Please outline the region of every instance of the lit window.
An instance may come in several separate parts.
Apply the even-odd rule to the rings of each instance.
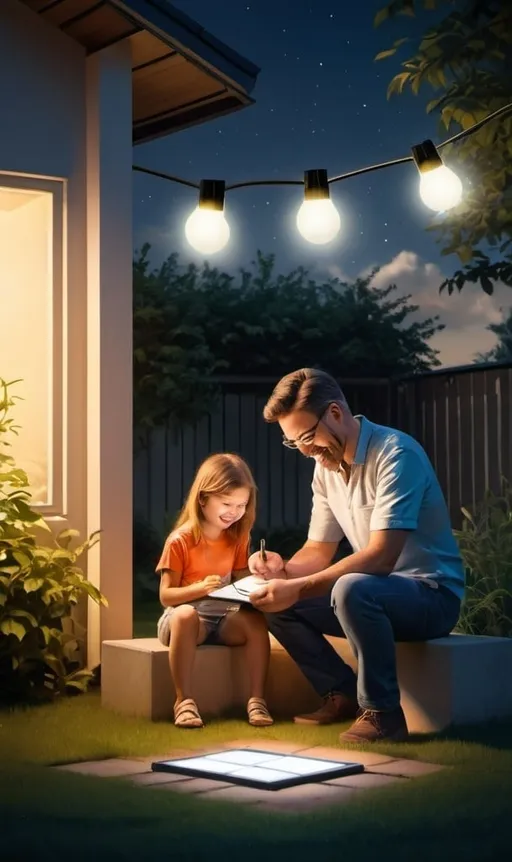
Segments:
[[[13,417],[16,425],[20,426],[19,437],[13,437],[11,452],[17,463],[28,474],[33,503],[43,508],[46,514],[61,514],[63,509],[62,332],[63,182],[0,174],[0,305],[2,324],[0,344],[0,376],[7,381],[20,380],[10,391],[24,400],[17,401]]]

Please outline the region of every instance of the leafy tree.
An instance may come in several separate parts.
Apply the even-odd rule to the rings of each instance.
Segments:
[[[478,354],[477,361],[480,362],[484,361],[491,362],[512,362],[512,308],[510,308],[507,316],[503,315],[501,323],[489,324],[487,329],[495,334],[498,339],[497,345],[489,351],[483,354]]]
[[[274,258],[259,253],[251,271],[243,270],[234,276],[208,266],[182,268],[176,255],[171,256],[158,273],[149,276],[151,295],[147,302],[151,309],[158,309],[158,314],[135,317],[136,345],[144,344],[144,362],[152,352],[152,341],[157,342],[155,363],[149,385],[144,377],[136,379],[135,388],[143,384],[143,405],[163,391],[168,393],[167,410],[177,403],[180,419],[188,414],[181,406],[197,398],[202,376],[216,369],[228,374],[279,376],[303,365],[318,365],[340,376],[385,376],[426,370],[439,364],[436,352],[428,344],[428,339],[442,327],[435,318],[419,321],[409,319],[419,309],[406,297],[395,297],[395,287],[370,288],[371,275],[348,286],[335,280],[317,284],[302,267],[286,275],[276,274]],[[192,346],[189,354],[183,347],[171,355],[178,360],[172,363],[167,357],[176,337],[183,339],[183,329],[199,348]],[[144,289],[140,269],[147,268],[145,259],[136,263],[140,280],[138,295]],[[185,380],[185,390],[179,394],[182,372]],[[163,320],[171,320],[173,326],[164,327]],[[203,354],[208,361],[197,363]],[[159,375],[169,378],[158,382]],[[162,360],[163,344],[167,348]]]
[[[411,56],[401,63],[401,70],[390,82],[388,96],[409,90],[416,95],[424,87],[436,94],[427,104],[427,113],[439,113],[444,134],[465,129],[510,102],[512,59],[512,0],[393,0],[376,15],[375,26],[399,15],[412,16],[422,10],[433,12],[437,21],[420,39]],[[458,171],[465,173],[471,182],[462,204],[448,216],[431,225],[443,245],[442,254],[457,254],[463,267],[441,285],[451,293],[455,287],[460,291],[466,282],[480,283],[485,293],[492,294],[494,281],[499,280],[512,287],[512,207],[512,116],[508,115],[486,125],[479,131],[444,149],[443,155],[456,157]],[[411,38],[401,38],[375,59],[391,57]],[[441,15],[446,6],[447,14]]]
[[[152,427],[172,422],[176,425],[193,423],[206,411],[214,395],[214,387],[205,380],[219,367],[207,345],[203,330],[197,322],[195,311],[190,299],[196,277],[195,268],[181,269],[178,264],[177,255],[173,255],[156,270],[151,270],[148,258],[150,246],[146,244],[133,262],[134,383],[134,425],[137,430],[136,446],[144,442],[145,432]]]

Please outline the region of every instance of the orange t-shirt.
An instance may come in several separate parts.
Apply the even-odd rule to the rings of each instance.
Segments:
[[[233,571],[242,570],[248,567],[249,545],[248,535],[236,542],[224,533],[217,540],[211,540],[201,536],[198,544],[194,539],[190,530],[185,529],[174,531],[166,540],[162,554],[157,566],[157,572],[168,570],[181,575],[179,586],[187,586],[200,582],[210,575],[219,575],[223,578],[225,583],[229,583]]]

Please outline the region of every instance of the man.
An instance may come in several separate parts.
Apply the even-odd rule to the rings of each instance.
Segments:
[[[464,589],[464,571],[440,486],[424,449],[409,435],[371,422],[363,416],[353,416],[335,379],[320,370],[307,368],[289,374],[278,383],[263,412],[266,422],[278,422],[284,435],[283,444],[316,461],[312,485],[313,503],[308,538],[304,546],[286,563],[276,552],[267,551],[266,563],[257,552],[248,561],[252,573],[263,575],[268,582],[251,596],[252,604],[266,614],[270,631],[287,650],[324,701],[317,713],[296,717],[295,722],[321,724],[356,719],[339,740],[360,743],[381,740],[405,741],[408,734],[396,674],[395,641],[421,641],[447,635],[457,622]],[[326,640],[323,634],[346,637],[358,661],[358,679]],[[332,564],[341,538],[347,538],[354,552]]]

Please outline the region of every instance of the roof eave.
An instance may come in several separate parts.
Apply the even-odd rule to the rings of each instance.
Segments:
[[[260,69],[206,31],[198,24],[168,3],[164,4],[158,0],[109,0],[110,4],[118,9],[127,18],[148,31],[220,80],[247,96],[254,88]]]
[[[248,96],[243,100],[233,94],[225,99],[182,112],[176,117],[166,117],[144,123],[134,124],[133,131],[133,142],[134,146],[145,143],[170,134],[199,125],[209,120],[228,115],[254,104],[254,100]]]

